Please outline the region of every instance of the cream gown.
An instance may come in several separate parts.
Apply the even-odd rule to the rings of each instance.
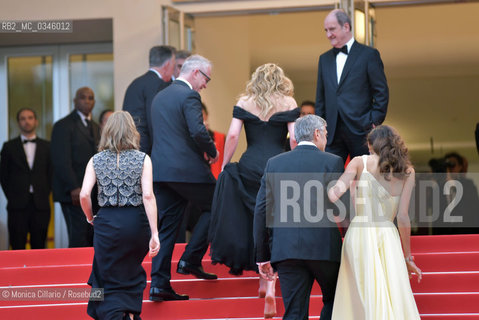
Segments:
[[[336,290],[332,318],[338,320],[385,320],[398,319],[403,320],[420,319],[418,311],[410,285],[406,264],[404,258],[398,231],[393,222],[399,206],[399,196],[391,196],[387,191],[366,168],[366,162],[367,156],[362,156],[364,168],[356,187],[355,205],[356,215],[352,220],[344,239],[340,268]]]

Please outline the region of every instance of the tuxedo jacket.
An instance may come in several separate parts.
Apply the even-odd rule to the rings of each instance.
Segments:
[[[155,97],[152,104],[153,142],[152,154],[153,172],[153,182],[215,183],[215,179],[212,174],[209,165],[204,158],[205,152],[213,158],[216,154],[216,147],[204,125],[201,108],[201,98],[198,92],[192,90],[184,81],[176,80],[169,86],[158,93]]]
[[[91,121],[91,134],[88,128],[84,125],[76,110],[73,110],[70,114],[56,122],[53,127],[51,141],[51,157],[53,165],[53,195],[54,201],[65,203],[71,203],[71,197],[70,192],[77,188],[81,188],[86,167],[91,157],[96,154],[100,136],[99,126],[95,122]]]
[[[476,124],[475,135],[476,145],[478,153],[479,153],[479,123]]]
[[[316,174],[326,177],[331,176],[328,180],[337,179],[343,170],[343,162],[340,157],[320,150],[314,146],[306,145],[299,145],[292,151],[280,154],[268,160],[257,197],[254,215],[254,239],[257,262],[271,261],[273,263],[288,259],[340,261],[341,251],[341,236],[335,222],[325,218],[318,222],[313,224],[285,227],[279,226],[268,226],[266,221],[267,215],[279,217],[282,205],[278,188],[280,184],[277,179],[301,179],[300,176],[309,179],[314,179]],[[333,208],[327,197],[327,189],[325,185],[321,197],[311,197],[312,207],[319,207],[325,217],[327,208]],[[301,198],[298,201],[301,215],[305,214]],[[329,181],[322,181],[323,184]]]
[[[18,137],[4,143],[1,153],[0,168],[0,176],[1,184],[8,201],[7,210],[20,210],[26,208],[29,202],[30,192],[30,186],[33,186],[34,191],[33,196],[35,207],[40,210],[50,210],[49,195],[51,191],[52,169],[50,154],[50,142],[39,138],[36,139],[36,146],[32,170],[29,166],[21,138]]]
[[[151,120],[151,105],[154,98],[157,93],[168,86],[171,82],[165,82],[154,72],[150,70],[143,75],[135,79],[129,86],[126,91],[123,104],[123,110],[129,112],[133,118],[137,129],[140,134],[140,150],[146,153],[150,154],[152,145],[151,137],[152,133]]]
[[[361,44],[354,41],[343,69],[339,83],[337,79],[336,56],[331,49],[320,56],[318,66],[317,90],[316,95],[316,114],[326,120],[328,125],[328,146],[333,141],[339,116],[352,133],[356,135],[366,135],[373,125],[379,125],[384,121],[388,107],[389,95],[387,82],[384,72],[384,67],[378,50]]]

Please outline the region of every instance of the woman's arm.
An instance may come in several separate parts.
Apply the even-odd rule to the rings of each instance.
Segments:
[[[154,256],[158,253],[160,246],[158,235],[157,212],[156,200],[154,194],[153,190],[152,173],[152,163],[150,157],[147,155],[145,155],[141,180],[143,203],[147,217],[149,222],[151,233],[151,237],[149,246],[150,250],[149,255]]]
[[[290,122],[289,121],[288,126],[289,135],[290,147],[292,151],[297,145],[297,142],[295,138],[294,132],[294,128],[295,124],[294,122]]]
[[[345,171],[333,187],[328,190],[328,196],[331,202],[336,202],[349,188],[354,179],[357,177],[362,170],[363,165],[361,157],[354,157],[349,163]]]
[[[400,200],[397,217],[398,227],[400,236],[405,259],[406,259],[406,263],[409,274],[414,273],[418,276],[418,283],[422,278],[422,273],[420,269],[415,265],[413,258],[411,254],[410,243],[410,234],[411,230],[409,217],[408,213],[410,200],[415,183],[415,173],[413,167],[410,170],[410,175],[406,179],[401,195]]]
[[[81,207],[89,223],[93,223],[92,205],[91,196],[91,192],[96,182],[96,174],[93,167],[92,157],[88,163],[86,168],[82,186],[80,193],[80,201]]]
[[[234,117],[231,122],[225,142],[224,152],[224,156],[222,165],[222,169],[230,162],[233,155],[236,149],[238,144],[239,138],[243,124],[243,120],[238,119]]]
[[[292,151],[297,145],[297,142],[295,138],[294,129],[294,122],[290,122],[289,124],[288,122],[288,129],[290,141],[290,147]],[[289,97],[287,98],[287,102],[289,105],[289,109],[290,111],[295,109],[299,107],[298,106],[295,99],[293,97]]]

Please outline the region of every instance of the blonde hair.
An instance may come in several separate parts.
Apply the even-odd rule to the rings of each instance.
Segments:
[[[287,77],[285,75],[283,71],[278,65],[272,63],[268,63],[261,66],[256,69],[246,87],[246,90],[242,97],[252,99],[260,109],[260,117],[264,117],[270,113],[275,107],[275,100],[278,96],[293,96],[294,92],[294,88],[291,80]]]
[[[100,150],[98,151],[109,150],[116,152],[131,149],[139,149],[140,136],[137,130],[133,119],[129,113],[125,111],[116,111],[109,117],[103,129],[98,149]]]

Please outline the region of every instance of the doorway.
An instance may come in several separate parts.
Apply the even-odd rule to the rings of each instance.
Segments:
[[[93,44],[58,45],[46,46],[12,47],[0,49],[0,141],[6,141],[18,136],[19,132],[16,119],[16,114],[20,108],[27,107],[34,109],[39,117],[39,125],[36,135],[50,141],[51,132],[54,122],[70,113],[73,108],[72,100],[77,89],[83,86],[90,86],[95,93],[96,103],[93,114],[93,119],[97,120],[103,109],[114,109],[113,72],[113,52],[111,43],[97,43]],[[62,213],[59,205],[55,205],[49,232],[47,247],[65,247],[69,244]],[[8,249],[7,217],[6,212],[6,200],[2,192],[0,198],[0,233],[0,249]]]

